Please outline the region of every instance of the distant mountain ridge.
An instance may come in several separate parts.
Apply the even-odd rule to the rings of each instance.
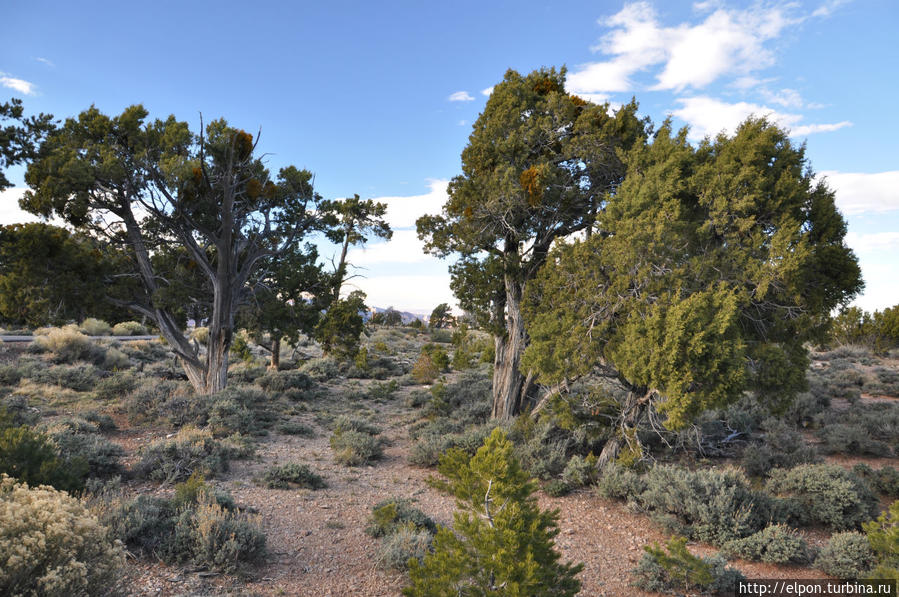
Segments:
[[[419,311],[400,311],[394,308],[396,310],[400,312],[404,324],[408,324],[417,319],[427,322],[431,312]],[[386,308],[376,307],[371,307],[369,311],[369,315],[376,313],[385,313],[390,307]]]

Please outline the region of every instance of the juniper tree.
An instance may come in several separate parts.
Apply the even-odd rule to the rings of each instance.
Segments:
[[[94,107],[67,121],[44,141],[28,169],[25,177],[31,189],[21,201],[22,208],[44,217],[56,215],[73,226],[128,249],[134,268],[131,273],[140,283],[142,291],[119,303],[153,320],[178,357],[197,392],[214,393],[226,386],[229,349],[233,338],[235,313],[247,297],[247,284],[265,258],[278,255],[324,225],[320,197],[312,190],[311,173],[289,165],[273,177],[255,153],[257,139],[244,131],[231,127],[223,120],[212,121],[198,135],[173,117],[147,122],[148,112],[141,106],[131,106],[118,116],[108,117]],[[205,279],[209,295],[191,299],[205,304],[209,314],[209,336],[205,358],[180,329],[178,317],[157,295],[174,290],[180,280],[162,277],[154,267],[153,256],[173,248],[183,249],[197,274]]]
[[[464,310],[479,309],[481,319],[494,334],[493,418],[508,419],[517,414],[534,378],[530,373],[521,371],[520,360],[528,341],[520,305],[526,286],[541,267],[554,241],[582,230],[590,236],[609,195],[624,176],[624,168],[617,155],[646,134],[647,123],[637,118],[634,101],[613,113],[608,104],[596,105],[565,92],[565,70],[541,69],[524,76],[510,69],[501,83],[495,86],[462,154],[462,173],[451,180],[448,187],[449,198],[439,215],[424,216],[417,221],[418,235],[426,241],[426,250],[441,257],[456,253],[460,260],[451,270],[454,291]]]
[[[670,429],[688,426],[702,411],[726,405],[752,389],[759,401],[775,410],[786,405],[805,385],[806,341],[821,338],[833,309],[848,302],[863,286],[856,258],[845,244],[846,224],[834,204],[834,192],[812,175],[803,146],[793,146],[786,132],[763,119],[748,119],[731,138],[723,134],[693,147],[686,141],[686,129],[674,134],[667,122],[649,145],[635,147],[627,156],[628,175],[603,214],[604,237],[559,245],[529,290],[525,311],[531,341],[523,365],[539,372],[541,382],[551,384],[591,373],[617,377],[630,392],[617,411],[618,435],[607,444],[600,458],[601,465],[614,456],[625,442],[636,443],[636,426],[646,415],[659,412]]]

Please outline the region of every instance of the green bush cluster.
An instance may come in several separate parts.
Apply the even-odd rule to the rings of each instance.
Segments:
[[[115,324],[112,329],[112,334],[115,336],[136,336],[147,335],[148,331],[146,327],[140,323],[135,321],[126,321]]]
[[[799,506],[791,510],[800,525],[819,524],[837,530],[854,530],[860,528],[862,523],[871,519],[877,512],[877,500],[865,483],[855,475],[837,465],[823,464],[807,464],[787,470],[779,469],[773,471],[766,484],[766,490],[773,495],[788,498]]]
[[[746,447],[742,456],[742,465],[747,474],[751,476],[762,476],[766,474],[773,468],[790,468],[799,464],[812,463],[820,460],[815,448],[807,444],[801,434],[783,422],[775,419],[767,419],[762,425],[765,432],[759,443],[752,444]]]
[[[739,581],[746,579],[738,570],[728,567],[725,560],[719,556],[703,558],[692,555],[686,547],[686,537],[672,537],[664,548],[656,544],[644,547],[645,552],[633,573],[635,586],[648,591],[669,593],[694,592],[721,594],[731,594]]]
[[[814,567],[840,579],[860,579],[872,566],[874,555],[867,537],[862,533],[855,531],[847,531],[833,534],[826,545],[820,552],[814,562]]]
[[[117,536],[134,552],[161,559],[170,563],[183,563],[188,562],[226,572],[235,572],[245,565],[261,561],[265,554],[266,539],[256,520],[238,511],[231,497],[207,486],[201,477],[196,476],[176,486],[176,496],[169,498],[142,495],[131,501],[110,504],[106,509],[103,518]]]
[[[257,379],[256,382],[265,392],[284,392],[290,390],[306,391],[312,389],[312,379],[306,373],[299,371],[269,371]]]
[[[190,427],[184,427],[172,438],[157,441],[141,450],[140,461],[133,467],[136,476],[169,483],[186,479],[196,472],[208,476],[214,476],[228,470],[231,459],[247,458],[253,450],[240,435],[217,440],[209,430]]]
[[[899,498],[899,470],[891,466],[885,466],[876,470],[863,463],[853,466],[853,473],[867,482],[874,490],[883,495],[892,498]]]
[[[66,597],[70,595],[95,595],[110,594],[118,580],[120,568],[124,565],[124,552],[121,546],[87,509],[80,500],[46,486],[30,487],[3,474],[0,479],[0,593],[7,595],[38,595],[50,597]]]
[[[96,383],[93,389],[94,393],[98,399],[105,401],[121,401],[137,387],[138,379],[131,371],[117,372],[109,376],[99,379]]]
[[[4,425],[0,421],[0,473],[7,475],[31,486],[48,485],[60,490],[75,491],[82,489],[89,469],[88,463],[82,459],[66,460],[60,457],[58,447],[48,435],[39,432],[26,425],[16,426]]]
[[[379,503],[373,507],[365,532],[375,538],[380,538],[377,560],[381,567],[402,570],[408,569],[409,560],[413,558],[420,562],[430,550],[433,537],[437,527],[433,520],[418,509],[412,506],[409,500],[401,498],[390,498]]]
[[[876,556],[876,567],[871,574],[871,578],[878,579],[889,579],[899,585],[899,500],[892,502],[889,508],[881,513],[877,519],[864,524],[863,529],[867,536],[869,544]]]
[[[729,557],[737,557],[753,561],[759,561],[777,564],[785,564],[789,563],[802,564],[808,563],[811,552],[805,540],[792,529],[785,525],[776,524],[767,526],[762,530],[747,537],[726,542],[722,547],[722,553]]]
[[[80,330],[84,333],[90,336],[109,336],[112,332],[112,327],[106,322],[102,320],[94,318],[87,318],[81,323]]]
[[[831,411],[820,414],[815,419],[815,425],[819,427],[818,436],[822,441],[824,450],[829,453],[844,453],[861,455],[888,456],[894,454],[899,447],[899,404],[889,403],[854,405],[848,409],[837,412]]]
[[[288,464],[274,466],[267,469],[263,474],[261,481],[264,486],[273,489],[278,489],[303,488],[315,490],[327,487],[327,485],[322,477],[311,470],[307,465],[296,463],[286,463]]]

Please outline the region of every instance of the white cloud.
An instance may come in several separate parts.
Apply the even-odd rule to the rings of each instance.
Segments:
[[[19,209],[18,202],[27,189],[23,187],[14,187],[0,191],[0,225],[6,225],[18,223],[35,222],[41,221],[39,217]]]
[[[805,105],[800,94],[794,89],[785,88],[777,92],[772,92],[766,89],[762,89],[761,91],[767,101],[789,108],[801,108]]]
[[[791,136],[802,136],[819,132],[828,132],[852,125],[847,121],[823,124],[799,124],[803,117],[799,114],[779,112],[767,106],[746,102],[729,103],[706,96],[695,96],[676,100],[682,107],[672,111],[673,115],[683,119],[690,127],[690,137],[695,140],[708,136],[714,136],[721,132],[732,134],[738,125],[751,115],[764,116],[781,126],[790,129]]]
[[[491,86],[487,88],[486,88],[481,91],[481,94],[488,97],[492,94],[494,87],[495,86]]]
[[[44,64],[50,67],[55,67],[55,65],[53,62],[46,58],[40,57],[36,57],[35,60]]]
[[[896,304],[899,293],[899,267],[894,263],[887,263],[872,261],[861,258],[860,263],[862,271],[862,275],[866,285],[863,294],[854,300],[853,304],[867,311],[883,310]]]
[[[854,173],[834,171],[823,171],[817,174],[819,179],[823,178],[828,186],[836,192],[836,204],[845,215],[856,215],[866,213],[884,213],[894,211],[899,211],[899,170],[876,173]]]
[[[843,5],[847,4],[853,0],[828,0],[816,9],[812,14],[813,17],[828,17],[838,8]]]
[[[7,88],[13,89],[25,95],[34,95],[35,91],[35,86],[33,83],[20,79],[9,76],[5,73],[0,72],[0,85]]]
[[[655,9],[646,1],[627,3],[620,12],[599,23],[611,29],[592,50],[611,56],[611,60],[583,64],[569,76],[568,84],[571,92],[580,94],[628,91],[634,89],[633,75],[657,66],[656,83],[650,89],[679,91],[688,88],[701,88],[722,77],[744,77],[773,63],[774,57],[764,44],[780,35],[786,27],[801,22],[802,18],[792,17],[792,4],[775,5],[757,4],[744,10],[728,9],[713,1],[695,3],[694,9],[700,12],[711,12],[698,24],[684,23],[669,27],[660,25]]]
[[[383,197],[373,198],[377,202],[385,203],[387,207],[386,218],[391,227],[395,230],[414,227],[416,219],[425,214],[438,214],[449,197],[446,192],[448,181],[439,179],[428,179],[428,184],[430,188],[429,192],[422,195],[402,197]]]
[[[456,91],[449,96],[447,100],[454,102],[462,102],[473,101],[474,97],[470,95],[467,91]]]
[[[425,253],[423,243],[418,238],[415,230],[394,230],[392,238],[388,241],[369,242],[361,247],[354,247],[348,252],[347,261],[355,266],[364,267],[381,264],[414,263],[427,262],[436,259]]]
[[[443,263],[443,273],[430,275],[386,275],[351,279],[344,287],[344,294],[356,289],[364,291],[367,296],[366,305],[385,308],[392,305],[399,310],[423,313],[430,313],[433,308],[441,303],[447,303],[453,306],[457,303],[450,290],[450,276],[446,271],[446,267]]]
[[[867,233],[861,234],[850,231],[846,236],[846,244],[859,254],[872,253],[894,252],[899,249],[899,232],[889,232]]]

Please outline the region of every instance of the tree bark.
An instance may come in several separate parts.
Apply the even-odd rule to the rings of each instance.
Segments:
[[[506,299],[506,334],[495,337],[495,355],[493,381],[493,398],[492,419],[508,420],[520,413],[525,389],[532,381],[532,376],[525,377],[520,370],[521,357],[526,346],[527,338],[521,311],[522,285],[507,275],[505,279]]]
[[[626,446],[628,442],[626,434],[635,430],[647,408],[652,391],[640,397],[635,391],[629,391],[623,407],[621,415],[618,421],[619,432],[606,442],[597,460],[597,470],[602,471],[613,461],[617,458],[622,448]],[[632,441],[639,442],[634,432]]]
[[[272,335],[271,344],[271,359],[269,369],[276,371],[279,369],[280,363],[280,343],[281,339],[280,336]]]

